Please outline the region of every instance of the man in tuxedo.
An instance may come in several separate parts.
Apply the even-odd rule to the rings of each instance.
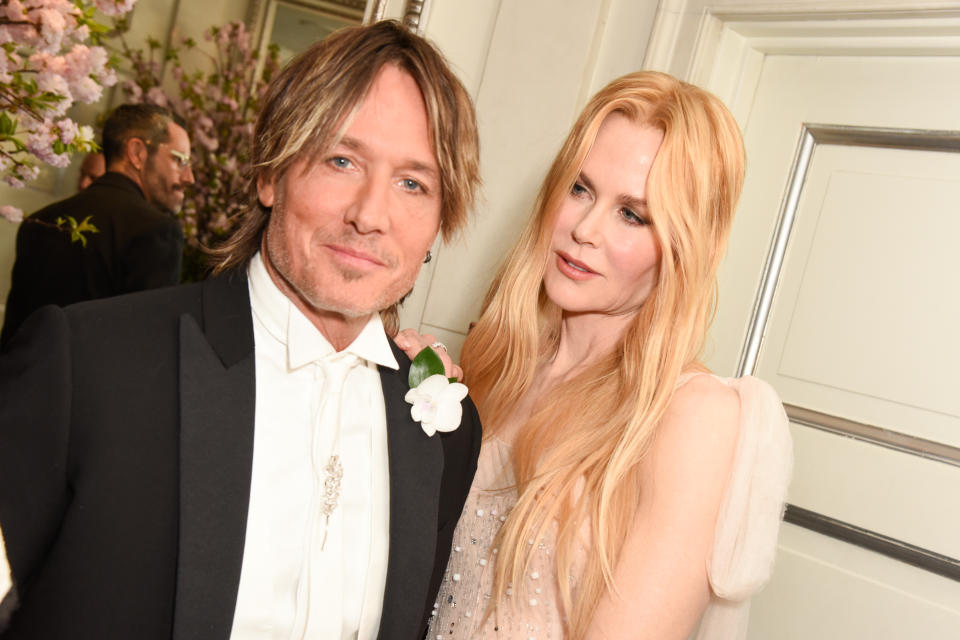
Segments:
[[[28,316],[46,304],[64,305],[175,284],[179,282],[184,237],[174,216],[183,203],[185,185],[192,183],[189,136],[168,110],[154,105],[122,105],[114,110],[104,124],[102,142],[107,172],[75,195],[41,209],[21,224],[17,234],[16,253],[0,342],[4,346]],[[98,232],[85,234],[85,243],[72,242],[70,233],[56,227],[58,220],[70,216],[79,222],[88,217]]]
[[[0,523],[12,579],[4,604],[10,618],[3,639],[75,639],[422,638],[449,553],[452,535],[476,468],[481,433],[476,409],[465,399],[459,429],[428,436],[404,402],[410,361],[386,336],[395,330],[394,304],[410,289],[438,231],[447,238],[463,225],[479,180],[476,123],[469,95],[430,44],[392,21],[338,32],[296,58],[269,84],[256,127],[249,208],[235,236],[217,252],[217,274],[206,282],[40,311],[21,329],[0,361]]]

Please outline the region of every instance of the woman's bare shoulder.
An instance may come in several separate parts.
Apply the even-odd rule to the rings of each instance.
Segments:
[[[651,449],[647,472],[657,478],[656,484],[661,487],[670,483],[668,478],[675,478],[677,482],[688,483],[696,476],[706,483],[723,482],[729,472],[740,429],[740,397],[737,391],[712,375],[696,375],[677,388],[658,427]]]
[[[740,408],[740,396],[736,390],[717,377],[707,374],[693,376],[677,388],[665,412],[661,427],[665,430],[678,430],[697,433],[706,430],[736,431],[739,422]]]

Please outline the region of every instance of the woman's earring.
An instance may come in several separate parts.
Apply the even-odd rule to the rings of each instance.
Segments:
[[[425,258],[423,262],[424,264],[429,263],[432,259],[432,254],[430,250],[428,250],[426,254]]]

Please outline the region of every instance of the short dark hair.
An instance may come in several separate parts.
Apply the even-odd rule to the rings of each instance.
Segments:
[[[124,104],[115,108],[105,121],[102,134],[102,147],[106,166],[109,168],[112,163],[123,156],[126,141],[134,137],[142,138],[150,149],[155,149],[158,144],[169,141],[169,123],[173,122],[186,129],[185,122],[166,108],[157,105],[145,104]]]
[[[431,142],[439,164],[441,184],[441,233],[448,240],[464,226],[479,184],[479,143],[474,107],[466,90],[431,43],[392,20],[340,30],[314,45],[290,62],[271,82],[266,91],[256,125],[251,152],[252,169],[247,189],[247,208],[237,229],[224,244],[212,251],[215,273],[245,265],[258,249],[271,212],[258,202],[257,177],[279,180],[297,160],[315,158],[337,143],[342,123],[359,107],[378,73],[385,65],[394,64],[413,78],[423,95],[431,133]]]

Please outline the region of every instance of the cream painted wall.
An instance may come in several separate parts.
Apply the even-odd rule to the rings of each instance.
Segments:
[[[482,298],[497,267],[526,221],[539,185],[574,120],[590,95],[615,77],[640,68],[658,3],[629,0],[482,0],[466,3],[459,0],[432,0],[426,20],[425,35],[436,42],[445,53],[476,100],[481,140],[482,198],[469,229],[459,241],[435,251],[435,260],[423,271],[414,293],[403,308],[401,323],[436,335],[457,353],[471,321],[478,317]]]
[[[202,32],[210,26],[233,20],[243,20],[246,16],[247,0],[206,0],[202,2],[186,2],[179,0],[138,0],[132,13],[131,30],[126,39],[133,47],[145,42],[148,36],[164,42],[171,37],[176,41],[183,37],[193,37],[203,46]],[[29,214],[50,203],[65,198],[74,192],[79,169],[80,156],[76,156],[69,167],[60,170],[49,168],[43,171],[40,178],[29,186],[22,189],[12,189],[0,183],[0,204],[13,204]],[[15,239],[17,226],[0,220],[0,311],[4,307],[9,289],[11,271],[15,256]],[[71,113],[81,124],[93,122],[99,114],[121,99],[118,91],[114,88],[106,90],[100,102],[89,105],[75,105]]]

